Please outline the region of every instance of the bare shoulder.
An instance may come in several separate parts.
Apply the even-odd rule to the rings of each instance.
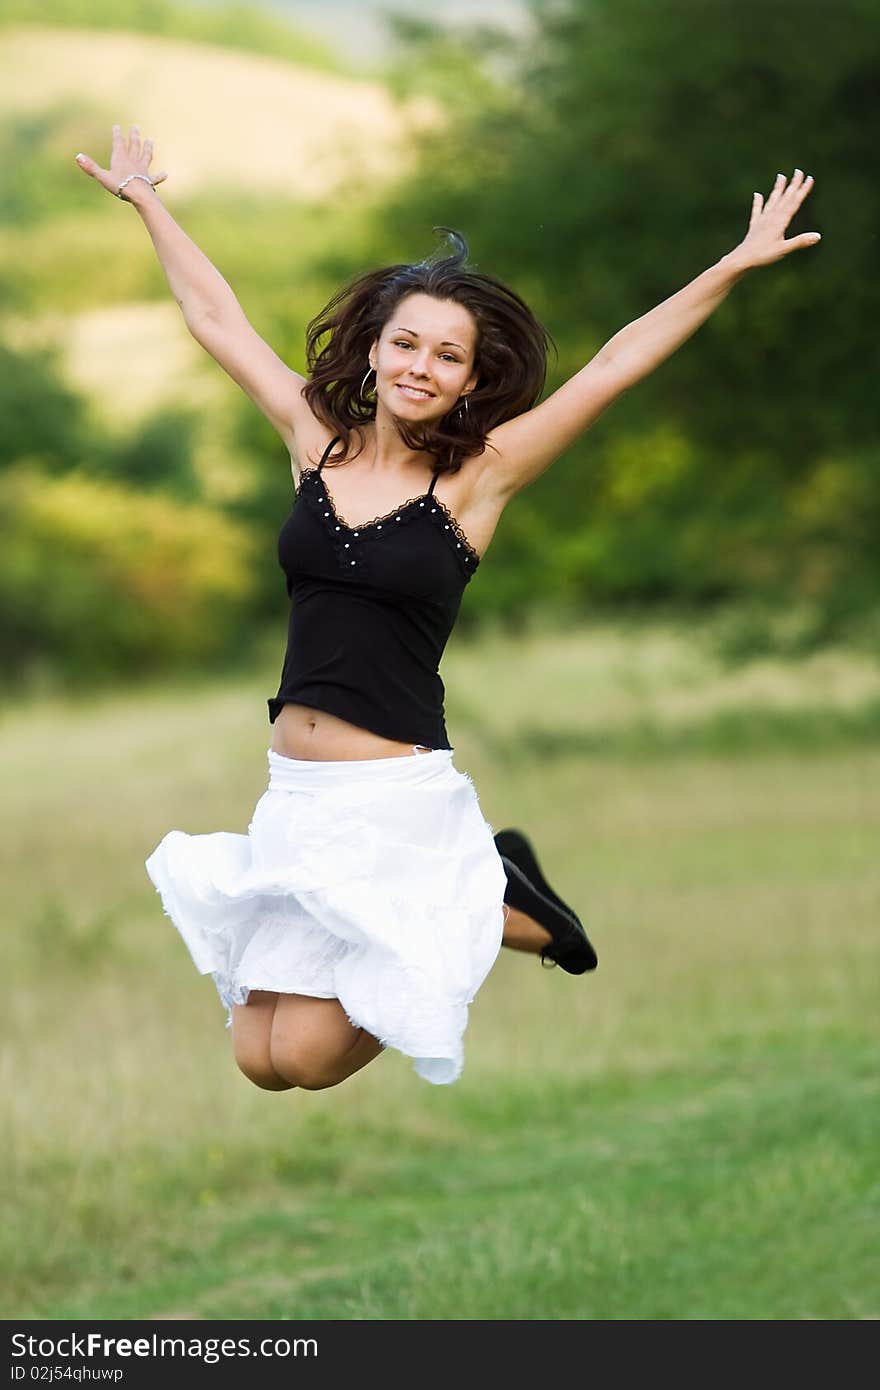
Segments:
[[[317,465],[334,436],[330,429],[316,417],[303,399],[296,419],[295,428],[291,429],[285,441],[289,453],[294,484],[298,488],[302,472]]]

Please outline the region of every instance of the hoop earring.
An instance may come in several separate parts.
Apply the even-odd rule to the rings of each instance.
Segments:
[[[362,380],[359,392],[359,396],[362,401],[364,400],[364,389],[368,378],[371,372],[375,372],[373,366],[369,367]]]
[[[469,418],[469,409],[468,394],[463,396],[457,408],[463,420]]]

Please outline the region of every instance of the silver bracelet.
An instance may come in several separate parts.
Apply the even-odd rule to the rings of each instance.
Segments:
[[[154,185],[153,180],[146,174],[137,172],[129,175],[121,182],[116,192],[116,196],[125,201],[130,201],[123,198],[122,190],[132,179],[139,178],[148,182],[153,189]]]

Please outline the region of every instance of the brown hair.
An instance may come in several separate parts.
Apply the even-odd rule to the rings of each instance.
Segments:
[[[309,324],[307,334],[308,381],[304,393],[310,408],[342,441],[328,460],[336,463],[347,456],[352,432],[375,417],[375,403],[360,395],[370,349],[403,297],[419,292],[463,305],[473,316],[477,326],[475,368],[478,378],[465,410],[456,407],[421,431],[398,422],[399,434],[408,447],[433,454],[440,472],[457,472],[466,457],[484,452],[490,429],[530,409],[539,397],[545,382],[547,351],[553,340],[518,294],[496,279],[467,265],[468,247],[463,235],[446,228],[434,228],[435,234],[444,234],[453,245],[451,255],[435,255],[415,264],[396,264],[363,274],[345,285]]]

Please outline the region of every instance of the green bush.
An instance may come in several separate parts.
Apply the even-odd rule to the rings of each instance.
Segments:
[[[90,473],[98,473],[148,493],[161,492],[188,502],[198,500],[202,489],[194,464],[194,447],[199,418],[192,409],[177,405],[155,410],[119,442],[110,442],[85,465]]]
[[[247,616],[252,598],[255,546],[250,531],[204,507],[156,495],[146,496],[122,484],[93,478],[78,470],[55,479],[34,461],[22,460],[0,477],[0,657],[8,681],[25,682],[30,677],[57,670],[72,684],[87,685],[108,677],[195,665],[224,657],[251,637]]]
[[[50,348],[18,352],[0,340],[0,417],[4,422],[0,434],[0,470],[23,456],[39,456],[49,472],[68,471],[89,447],[90,413],[86,402],[62,381],[59,371],[60,348]]]

